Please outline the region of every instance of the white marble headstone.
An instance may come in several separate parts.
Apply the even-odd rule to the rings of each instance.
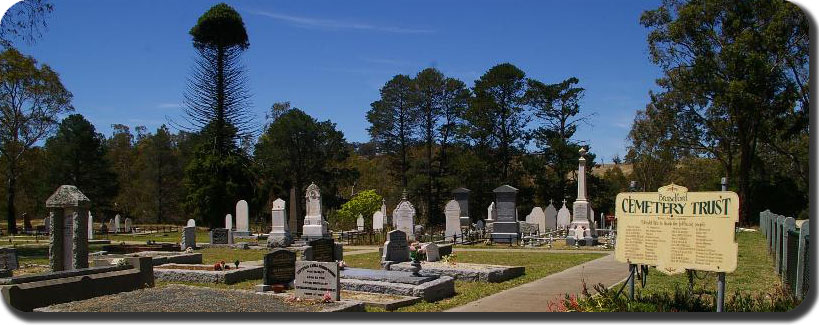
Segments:
[[[445,234],[446,240],[452,240],[456,236],[461,239],[462,234],[460,226],[460,206],[457,200],[450,200],[446,205],[444,210],[445,218]]]
[[[189,219],[187,222],[186,227],[196,227],[196,223],[194,219]]]
[[[571,214],[568,209],[564,201],[562,208],[558,211],[557,216],[557,226],[560,228],[566,227],[570,225],[571,223]]]
[[[377,211],[373,213],[373,230],[382,230],[384,225],[384,215],[381,211]]]
[[[415,239],[414,233],[414,219],[416,211],[412,204],[408,201],[401,201],[393,212],[393,216],[395,221],[397,230],[401,231],[408,235],[410,241]]]
[[[233,230],[233,218],[231,214],[227,214],[225,217],[225,228],[229,230]]]
[[[359,214],[356,220],[356,224],[358,232],[359,231],[364,231],[365,226],[365,222],[363,216],[360,214]]]
[[[241,234],[245,233],[249,233],[249,212],[248,203],[244,200],[239,200],[236,205],[236,229],[237,233]]]

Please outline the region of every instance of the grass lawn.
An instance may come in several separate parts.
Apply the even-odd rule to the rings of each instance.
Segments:
[[[781,282],[780,278],[776,275],[774,261],[765,248],[765,235],[760,232],[741,232],[736,234],[736,240],[739,247],[737,268],[735,272],[726,274],[726,296],[739,292],[746,294],[767,293],[774,292]],[[645,293],[660,292],[673,292],[676,285],[682,288],[687,288],[688,284],[687,274],[679,274],[671,276],[665,275],[653,268],[649,272],[645,289],[640,289],[639,282],[636,286],[637,290]],[[698,272],[694,282],[694,292],[716,293],[717,273],[709,272]]]
[[[226,248],[219,248],[211,247],[197,250],[194,252],[203,254],[203,264],[213,264],[223,260],[228,264],[232,265],[234,261],[238,259],[241,262],[262,260],[264,256],[268,252],[267,250],[249,249],[244,250],[240,249]]]
[[[600,254],[553,254],[545,253],[541,254],[517,252],[456,252],[456,262],[505,265],[526,267],[526,274],[520,277],[500,283],[455,281],[456,296],[432,303],[424,302],[401,308],[395,311],[408,312],[425,312],[440,311],[459,306],[513,287],[533,281],[576,265],[605,256]],[[352,267],[375,269],[380,269],[380,259],[378,253],[369,253],[367,254],[353,255],[345,257],[345,262]],[[367,307],[367,311],[383,311],[385,310],[375,307]]]

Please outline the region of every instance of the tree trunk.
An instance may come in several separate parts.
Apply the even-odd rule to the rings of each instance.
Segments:
[[[16,169],[13,162],[9,161],[9,169],[7,193],[7,211],[8,215],[7,219],[7,223],[9,235],[17,234],[16,221],[16,211],[14,203],[16,194],[15,192],[16,186]]]

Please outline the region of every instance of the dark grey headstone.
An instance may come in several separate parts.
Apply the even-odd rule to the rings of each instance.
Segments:
[[[295,280],[294,284],[297,297],[312,299],[322,299],[325,293],[329,292],[335,301],[340,300],[340,276],[337,262],[296,261]]]
[[[460,214],[461,226],[467,227],[470,225],[469,212],[469,196],[470,190],[465,188],[458,188],[452,191],[454,198],[458,203],[460,208]]]
[[[17,252],[15,248],[0,248],[0,270],[15,270],[19,268]]]
[[[275,249],[264,256],[264,269],[263,282],[266,285],[281,284],[287,284],[295,279],[295,269],[296,255],[295,253],[285,249]]]
[[[312,249],[312,261],[323,262],[332,262],[336,261],[335,256],[335,247],[334,240],[329,238],[320,238],[322,239],[311,240],[308,244]]]
[[[439,245],[439,255],[443,257],[444,256],[451,255],[452,253],[452,245],[450,244]]]
[[[211,244],[231,244],[230,235],[230,230],[229,230],[225,228],[214,228],[211,232]]]
[[[385,242],[382,257],[382,261],[392,261],[398,263],[410,260],[409,259],[409,250],[406,233],[399,230],[395,230],[388,233],[388,240]]]

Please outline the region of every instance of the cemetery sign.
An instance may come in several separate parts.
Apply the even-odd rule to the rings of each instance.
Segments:
[[[739,200],[736,193],[727,191],[717,192],[688,192],[687,188],[673,184],[659,188],[657,192],[628,192],[618,194],[616,199],[617,239],[615,254],[617,260],[626,263],[656,266],[659,271],[668,274],[683,273],[686,269],[730,273],[736,269],[737,263],[738,246],[734,239],[735,231],[735,224],[738,220]]]

